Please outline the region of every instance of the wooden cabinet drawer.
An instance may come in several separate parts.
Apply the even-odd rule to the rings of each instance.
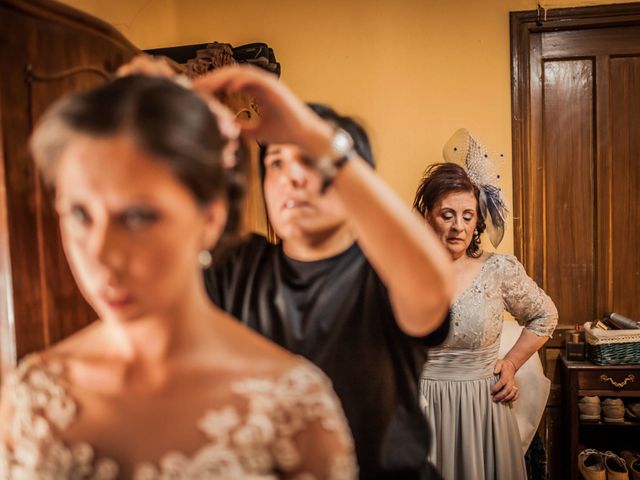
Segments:
[[[578,390],[585,390],[610,391],[613,393],[622,392],[637,392],[640,397],[640,370],[631,369],[627,370],[616,369],[616,370],[599,369],[591,371],[587,370],[578,371],[577,376]]]

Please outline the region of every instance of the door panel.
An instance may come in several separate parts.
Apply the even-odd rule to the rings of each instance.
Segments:
[[[553,373],[560,354],[564,352],[564,330],[598,317],[606,311],[617,311],[640,321],[640,3],[577,8],[549,10],[546,20],[535,12],[515,12],[511,14],[514,204],[515,250],[528,272],[552,297],[560,312],[559,328],[545,348],[545,371],[552,380],[552,393],[567,389]],[[577,445],[568,442],[578,434],[564,425],[560,395],[551,395],[541,430],[549,460],[548,470],[551,480],[577,479]]]
[[[592,29],[563,27],[535,28],[528,35],[528,61],[525,81],[520,80],[527,92],[520,92],[521,111],[515,115],[514,168],[516,252],[533,278],[549,293],[558,307],[561,325],[569,326],[598,318],[606,311],[615,311],[640,320],[639,287],[640,271],[640,251],[637,247],[640,228],[637,201],[640,195],[640,160],[638,60],[640,56],[640,19],[634,19],[631,24]]]
[[[611,289],[612,295],[611,308],[640,321],[640,135],[640,56],[612,58],[610,65],[610,75],[611,93],[610,100],[612,149],[611,153],[613,164],[612,175],[611,224],[610,247],[612,254],[612,280]]]
[[[540,168],[544,175],[544,189],[541,193],[545,236],[543,248],[543,267],[546,291],[556,302],[561,318],[573,322],[582,322],[592,319],[595,313],[594,290],[594,160],[593,108],[594,66],[592,59],[581,60],[545,61],[544,66],[542,122],[543,128],[542,156],[540,160]],[[581,292],[581,302],[575,302],[575,292]]]

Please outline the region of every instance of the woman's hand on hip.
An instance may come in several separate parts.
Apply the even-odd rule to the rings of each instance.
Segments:
[[[520,396],[519,388],[515,382],[515,377],[516,369],[514,363],[507,359],[499,359],[496,364],[494,370],[494,374],[499,374],[499,381],[492,387],[490,391],[493,397],[493,401],[496,402],[509,403],[515,401]]]

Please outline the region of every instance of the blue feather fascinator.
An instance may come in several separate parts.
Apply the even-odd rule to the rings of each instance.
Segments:
[[[503,239],[505,229],[507,210],[499,184],[500,176],[495,169],[496,160],[466,129],[462,128],[455,132],[445,145],[443,149],[443,155],[446,162],[456,163],[465,169],[470,179],[479,189],[479,212],[486,224],[486,233],[493,246],[497,247]]]

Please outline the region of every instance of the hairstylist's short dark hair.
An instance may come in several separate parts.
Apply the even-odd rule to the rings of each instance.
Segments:
[[[422,217],[426,218],[428,211],[433,209],[437,202],[450,193],[463,192],[472,192],[476,198],[477,224],[471,243],[465,253],[471,257],[479,257],[481,253],[481,235],[487,227],[479,211],[479,189],[470,179],[464,168],[456,164],[447,162],[432,164],[426,169],[415,196],[413,207]]]
[[[375,163],[369,139],[367,134],[363,127],[355,120],[351,117],[338,114],[335,110],[328,106],[323,104],[313,103],[306,104],[319,116],[323,119],[328,121],[348,132],[354,140],[355,149],[362,158],[370,165],[375,168]],[[267,144],[261,144],[259,154],[259,165],[261,178],[264,178],[264,160],[268,146]]]

